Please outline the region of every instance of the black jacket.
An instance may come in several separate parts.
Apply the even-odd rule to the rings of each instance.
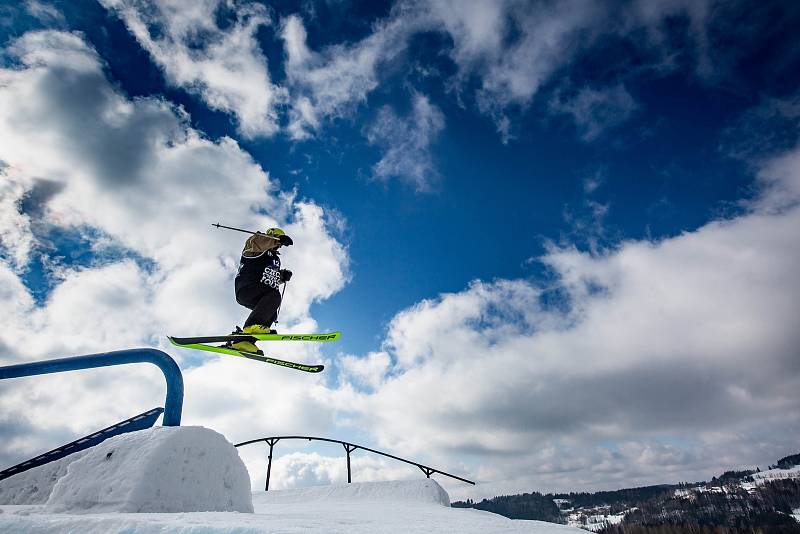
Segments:
[[[242,288],[257,284],[263,284],[277,290],[281,282],[281,262],[277,250],[267,250],[255,256],[241,256],[239,268],[235,281],[235,289],[237,294]]]

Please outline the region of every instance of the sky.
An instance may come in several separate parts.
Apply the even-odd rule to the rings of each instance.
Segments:
[[[800,8],[789,2],[715,2],[710,0],[552,1],[342,1],[294,2],[139,0],[1,2],[0,6],[0,354],[3,364],[145,346],[164,349],[180,363],[187,384],[183,424],[208,426],[236,442],[274,435],[305,434],[355,441],[479,481],[474,488],[442,480],[453,499],[535,491],[595,490],[704,479],[732,468],[769,464],[796,451],[800,436],[800,144],[800,48],[792,31],[800,25]],[[132,366],[0,383],[0,463],[7,466],[162,403],[164,384],[155,368]],[[268,345],[271,356],[327,365],[318,377],[172,347],[164,337],[220,334],[243,322],[247,312],[234,301],[233,282],[244,235],[210,227],[216,223],[256,230],[280,225],[295,240],[282,259],[292,272],[277,329],[296,332],[341,330],[343,337],[331,345]],[[272,487],[293,487],[342,481],[346,476],[342,451],[332,446],[281,443]],[[354,457],[354,478],[365,481],[420,475],[404,467],[363,455]],[[263,486],[266,451],[254,446],[241,449],[255,487]]]

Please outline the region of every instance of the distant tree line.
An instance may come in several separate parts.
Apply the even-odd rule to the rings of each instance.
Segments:
[[[623,510],[632,506],[636,503],[650,499],[666,493],[670,494],[682,485],[656,485],[610,491],[602,491],[593,493],[581,492],[577,492],[554,494],[548,494],[549,497],[556,499],[565,499],[570,501],[572,507],[577,508],[584,508],[608,505],[612,506],[612,513],[619,513],[613,510],[619,509]]]
[[[740,486],[742,481],[753,482],[753,475],[761,470],[755,470],[730,470],[713,479],[708,485],[704,482],[649,486],[591,493],[579,492],[552,494],[530,493],[500,496],[476,502],[470,500],[452,503],[453,507],[485,510],[514,519],[530,519],[561,523],[566,523],[565,511],[560,510],[554,499],[569,500],[569,509],[589,511],[593,508],[608,507],[606,514],[626,513],[621,524],[609,525],[599,532],[606,534],[670,534],[674,532],[703,534],[776,533],[800,532],[800,526],[791,515],[793,510],[800,508],[800,479],[783,479],[769,480],[749,492]],[[785,469],[800,464],[800,453],[780,459],[773,468]],[[687,490],[675,496],[675,489]]]
[[[514,519],[531,519],[557,523],[564,523],[562,516],[551,495],[545,496],[538,492],[515,495],[500,496],[474,503],[470,498],[465,502],[454,502],[450,506],[460,508],[473,508],[488,511]]]
[[[756,470],[742,470],[738,471],[734,470],[724,472],[724,473],[718,477],[712,477],[711,486],[720,486],[732,482],[737,482],[743,480],[749,482],[754,482],[752,475],[756,473]]]
[[[800,464],[800,453],[792,455],[780,459],[775,466],[770,466],[770,469],[778,468],[783,469],[788,469],[792,467]]]
[[[683,532],[701,532],[690,526],[727,528],[729,532],[751,532],[753,528],[768,529],[771,533],[773,528],[794,528],[793,532],[800,532],[800,526],[790,515],[793,509],[800,507],[800,482],[793,479],[778,479],[757,487],[754,492],[750,493],[737,484],[726,485],[723,491],[695,491],[688,497],[677,497],[673,495],[663,495],[638,503],[635,509],[626,514],[622,524],[607,527],[601,531],[605,534],[645,532],[632,527],[658,527],[667,525],[681,526]]]

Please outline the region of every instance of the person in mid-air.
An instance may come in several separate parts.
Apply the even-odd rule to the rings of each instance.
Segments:
[[[279,248],[293,245],[293,241],[281,228],[270,228],[264,233],[258,232],[250,236],[245,243],[235,281],[235,294],[237,302],[251,311],[241,330],[237,329],[233,334],[261,334],[276,333],[271,327],[276,320],[282,298],[279,285],[292,279],[292,271],[281,268]],[[232,349],[254,353],[261,353],[253,341],[240,341],[229,345]]]

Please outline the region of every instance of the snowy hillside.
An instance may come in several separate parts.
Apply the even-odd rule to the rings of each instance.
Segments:
[[[201,427],[159,427],[114,437],[93,448],[0,482],[0,532],[51,534],[65,532],[138,534],[172,532],[185,533],[345,533],[349,534],[382,532],[423,533],[532,533],[581,532],[571,527],[536,521],[511,520],[489,512],[451,508],[448,493],[432,479],[389,482],[360,483],[268,492],[250,492],[250,481],[234,447],[219,434]]]

